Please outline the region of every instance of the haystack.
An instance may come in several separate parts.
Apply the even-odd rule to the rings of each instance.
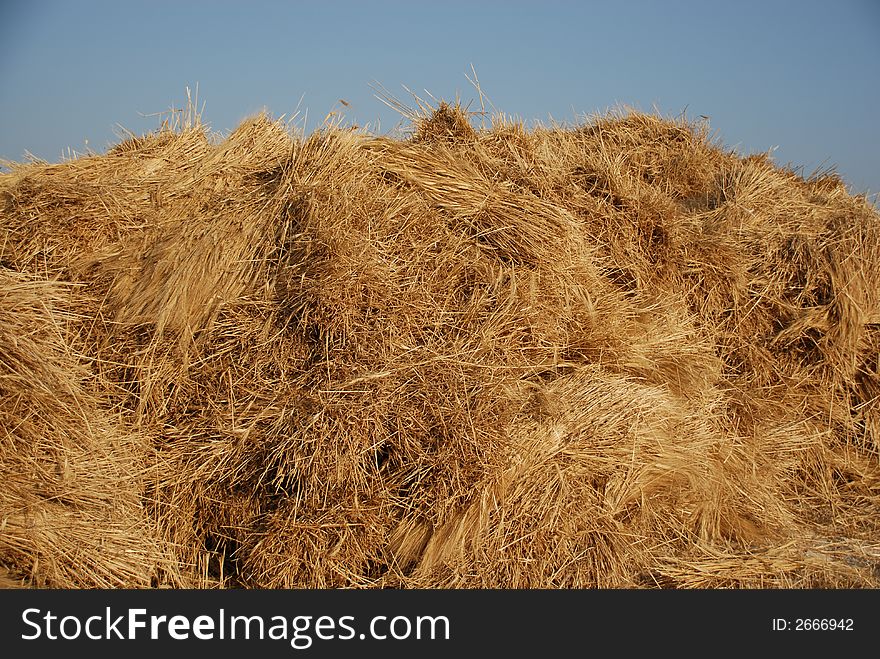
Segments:
[[[596,118],[579,126],[530,129],[500,116],[489,129],[476,130],[460,105],[413,117],[412,138],[395,140],[332,124],[306,136],[261,114],[220,140],[198,123],[130,138],[105,153],[56,164],[18,164],[0,178],[2,287],[3,484],[0,562],[17,577],[52,586],[341,587],[878,587],[880,581],[880,216],[864,197],[852,196],[834,174],[806,179],[759,156],[743,158],[712,141],[704,125],[631,112]]]

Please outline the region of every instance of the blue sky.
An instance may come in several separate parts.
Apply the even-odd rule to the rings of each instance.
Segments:
[[[666,115],[710,116],[710,125],[724,145],[744,153],[773,150],[776,162],[802,167],[805,174],[833,165],[857,194],[880,192],[880,0],[806,1],[738,1],[523,2],[435,0],[398,2],[138,1],[96,1],[0,0],[0,158],[21,161],[27,151],[54,162],[68,149],[102,151],[115,141],[116,123],[138,134],[156,128],[157,118],[142,116],[184,104],[186,87],[198,87],[206,121],[217,131],[229,131],[243,118],[264,108],[275,116],[308,111],[307,131],[316,127],[328,112],[344,109],[346,119],[384,134],[397,126],[401,118],[375,98],[374,81],[406,101],[405,86],[420,94],[480,103],[467,77],[474,65],[483,90],[498,110],[525,120],[573,122],[621,104]]]

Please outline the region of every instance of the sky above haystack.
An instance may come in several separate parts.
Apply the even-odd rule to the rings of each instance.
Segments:
[[[23,161],[27,152],[52,162],[88,149],[101,152],[117,140],[117,124],[135,133],[149,132],[161,123],[157,113],[186,104],[186,89],[197,90],[205,121],[216,131],[228,132],[244,118],[265,108],[272,116],[295,116],[299,125],[311,131],[331,113],[379,134],[401,129],[401,117],[375,97],[378,84],[411,105],[406,87],[426,100],[459,98],[473,110],[481,109],[480,95],[469,79],[476,70],[486,107],[526,121],[574,123],[621,105],[699,120],[704,116],[723,145],[745,153],[772,151],[775,162],[796,167],[805,175],[833,167],[857,194],[880,192],[880,134],[876,120],[880,97],[876,68],[880,58],[880,3],[875,0],[736,2],[612,2],[390,1],[356,2],[98,1],[0,1],[0,159]]]

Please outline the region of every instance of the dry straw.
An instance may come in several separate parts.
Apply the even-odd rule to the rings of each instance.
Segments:
[[[806,179],[759,156],[743,158],[714,144],[703,125],[627,111],[594,118],[577,127],[526,127],[503,117],[479,131],[459,104],[412,111],[413,133],[393,140],[332,123],[307,137],[262,115],[247,121],[222,141],[207,133],[195,114],[184,124],[126,140],[105,153],[54,164],[21,164],[0,177],[0,557],[5,582],[60,587],[878,587],[880,579],[880,215],[831,173]]]

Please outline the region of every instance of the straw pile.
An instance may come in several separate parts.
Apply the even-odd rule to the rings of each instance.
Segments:
[[[12,579],[55,587],[737,587],[880,587],[880,214],[831,173],[806,179],[759,156],[743,158],[711,141],[704,125],[636,113],[611,114],[575,127],[533,128],[499,117],[489,129],[476,130],[462,107],[443,104],[415,118],[412,136],[397,140],[331,124],[307,137],[265,116],[254,117],[220,141],[196,121],[126,140],[105,153],[54,164],[15,164],[0,182],[0,563]]]

